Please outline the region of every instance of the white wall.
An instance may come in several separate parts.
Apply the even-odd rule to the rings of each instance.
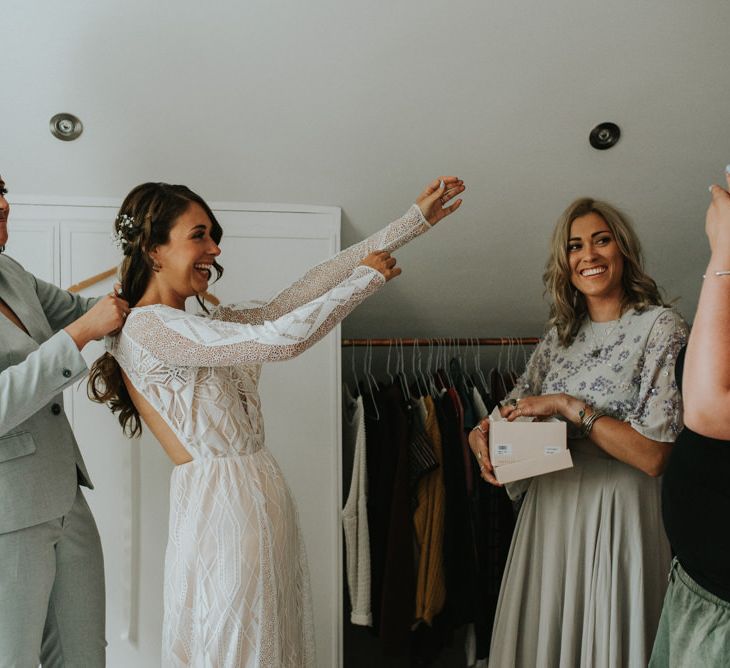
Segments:
[[[528,334],[539,329],[545,314],[540,283],[549,230],[560,210],[575,196],[590,192],[621,204],[637,218],[655,276],[693,312],[706,252],[702,223],[709,181],[718,180],[730,157],[727,134],[730,87],[726,85],[730,48],[730,4],[725,0],[614,0],[553,0],[549,2],[400,0],[396,2],[357,3],[328,0],[218,0],[212,3],[192,2],[3,0],[1,13],[3,54],[0,170],[13,192],[120,197],[141,180],[160,179],[186,183],[213,200],[284,201],[339,205],[344,209],[343,245],[361,238],[404,209],[430,176],[449,171],[465,178],[471,190],[459,217],[400,254],[405,275],[351,317],[343,333],[421,335]],[[59,110],[78,113],[87,127],[80,141],[66,144],[50,137],[47,120]],[[607,119],[621,124],[625,135],[612,151],[596,152],[586,142],[590,127]]]

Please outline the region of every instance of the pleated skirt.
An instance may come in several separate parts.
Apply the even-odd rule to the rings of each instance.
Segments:
[[[588,440],[570,442],[574,468],[533,478],[529,483],[521,507],[501,587],[490,649],[489,668],[533,667],[548,668],[620,668],[645,667],[649,661],[663,603],[671,557],[661,518],[660,481],[608,456]]]

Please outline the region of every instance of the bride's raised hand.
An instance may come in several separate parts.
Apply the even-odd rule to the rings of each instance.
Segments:
[[[459,199],[450,204],[448,203],[464,191],[465,187],[463,181],[455,176],[442,176],[428,184],[416,201],[426,219],[432,226],[458,209],[463,200]]]

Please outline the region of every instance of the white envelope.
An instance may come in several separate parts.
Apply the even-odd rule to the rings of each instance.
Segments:
[[[538,421],[528,417],[523,417],[511,422],[502,417],[497,406],[490,416],[489,443],[490,459],[494,468],[495,476],[499,482],[505,483],[572,467],[572,458],[567,447],[567,438],[566,423],[556,419]]]

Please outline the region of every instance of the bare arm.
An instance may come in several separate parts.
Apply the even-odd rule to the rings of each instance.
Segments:
[[[712,189],[712,201],[707,211],[706,230],[711,249],[711,258],[708,265],[686,353],[683,380],[683,396],[685,408],[685,422],[689,428],[698,433],[717,439],[730,440],[730,275],[717,276],[715,272],[730,271],[730,193],[715,185]],[[730,188],[730,174],[726,174],[727,184]]]
[[[608,416],[603,416],[596,420],[589,436],[590,440],[603,450],[615,458],[642,471],[648,475],[654,477],[661,475],[664,469],[668,457],[671,451],[672,443],[657,441],[643,435],[628,423]],[[562,409],[560,413],[579,428],[581,424],[579,413],[585,406],[584,402],[568,395],[559,395],[562,399]]]
[[[663,472],[673,444],[649,439],[641,434],[629,424],[605,415],[596,421],[590,435],[590,439],[603,450],[617,459],[642,471],[648,475],[654,477],[660,476]]]
[[[596,420],[589,437],[596,445],[616,459],[636,468],[653,477],[659,476],[663,472],[672,444],[651,439],[641,434],[628,423],[608,416],[603,416]],[[515,406],[506,406],[502,411],[504,417],[513,420],[521,416],[536,417],[549,417],[560,415],[577,427],[581,427],[581,419],[579,413],[587,405],[583,401],[567,394],[554,394],[539,396],[525,397]],[[591,407],[586,410],[590,416]]]

